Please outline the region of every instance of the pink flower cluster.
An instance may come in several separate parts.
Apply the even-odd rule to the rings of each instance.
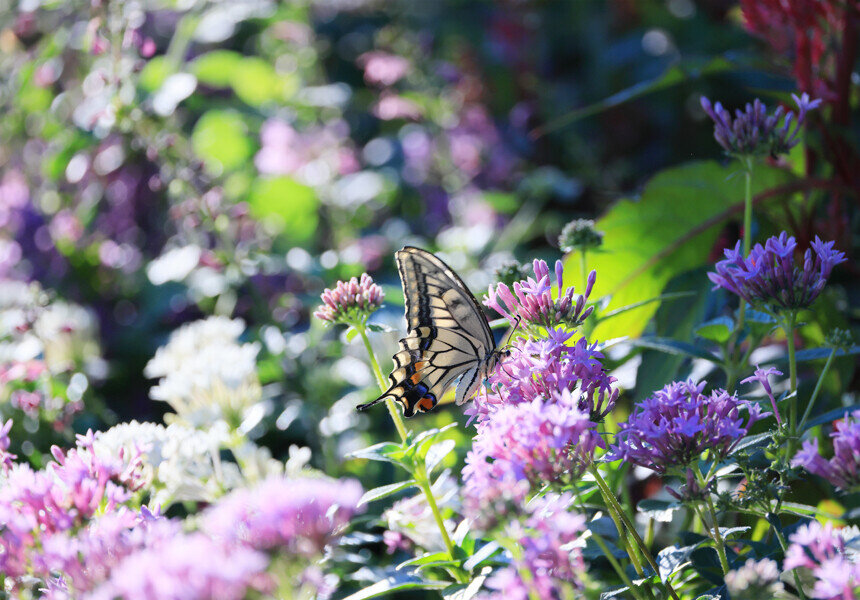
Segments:
[[[545,261],[535,259],[533,266],[535,277],[513,283],[513,294],[506,284],[500,283],[490,287],[483,303],[502,315],[514,325],[520,321],[525,325],[552,329],[562,327],[576,328],[593,312],[593,306],[586,308],[585,304],[592,290],[596,280],[596,270],[589,274],[584,294],[578,296],[574,303],[574,286],[563,288],[563,266],[561,261],[556,261],[555,269],[557,297],[553,298],[549,267]]]
[[[820,476],[835,486],[845,490],[852,490],[860,486],[860,411],[855,411],[851,416],[846,415],[844,419],[837,422],[831,435],[833,442],[834,456],[828,461],[819,454],[818,439],[807,440],[792,461],[792,466],[802,467],[811,473]]]
[[[510,566],[494,574],[487,582],[487,587],[496,593],[486,596],[487,600],[505,599],[524,600],[531,598],[555,598],[566,597],[560,592],[566,587],[572,586],[580,590],[583,586],[581,576],[586,571],[581,549],[575,544],[585,529],[585,517],[567,510],[573,499],[570,494],[550,494],[532,501],[528,508],[528,517],[517,541],[522,548],[522,556]],[[528,573],[528,578],[523,578],[522,573]]]
[[[371,277],[364,272],[359,280],[354,277],[347,282],[338,281],[334,289],[326,288],[321,295],[323,303],[314,313],[315,317],[324,321],[332,323],[350,324],[365,323],[370,314],[380,307],[384,298],[384,293],[381,287],[374,283]]]
[[[818,521],[811,521],[798,529],[789,539],[791,543],[785,555],[784,569],[806,568],[811,570],[815,583],[810,597],[826,600],[854,600],[858,598],[857,592],[860,587],[860,564],[846,553],[845,540],[830,522],[823,526]]]

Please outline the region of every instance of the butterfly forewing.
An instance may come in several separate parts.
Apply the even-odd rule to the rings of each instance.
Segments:
[[[458,405],[466,402],[477,387],[495,348],[493,336],[479,305],[460,278],[441,259],[426,251],[412,247],[406,247],[395,254],[404,290],[408,336],[400,340],[400,351],[394,355],[394,370],[389,377],[390,386],[386,393],[373,402],[357,407],[362,409],[388,398],[401,402],[406,417],[431,410],[445,391],[458,378],[463,376],[456,395]]]

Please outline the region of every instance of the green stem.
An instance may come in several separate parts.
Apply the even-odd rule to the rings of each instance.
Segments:
[[[787,458],[790,459],[794,454],[797,444],[798,405],[797,388],[797,372],[794,337],[794,328],[796,317],[796,313],[792,312],[783,319],[782,326],[786,336],[789,363],[790,385],[790,393],[792,394],[789,401],[789,435],[787,453]]]
[[[725,549],[725,544],[721,534],[719,531],[719,524],[717,518],[716,511],[712,500],[710,494],[706,494],[706,501],[710,514],[713,526],[713,538],[715,542],[721,565],[724,575],[730,570]]]
[[[637,588],[626,574],[624,570],[615,558],[605,542],[597,533],[592,531],[591,536],[615,571],[624,584],[627,585],[633,595],[639,600],[643,600],[639,589]]]
[[[811,410],[817,398],[833,360],[837,352],[837,348],[833,348],[820,375],[813,392],[798,426],[798,431],[801,432],[804,430],[804,426],[811,412]]]
[[[801,585],[798,573],[796,569],[792,569],[792,573],[795,584],[800,600],[808,600]],[[784,553],[787,551],[788,546],[784,536],[777,526],[771,526],[774,532]]]
[[[587,270],[587,252],[584,248],[579,251],[580,256],[581,280],[582,286],[579,291],[580,294],[584,294],[587,286],[588,275]]]
[[[743,236],[743,241],[744,255],[746,256],[750,253],[751,240],[752,204],[752,190],[753,160],[749,157],[745,162],[745,200],[744,213]]]
[[[380,390],[384,393],[387,388],[385,380],[366,332],[366,327],[362,324],[354,324],[353,327],[359,332],[368,353],[372,368]],[[392,420],[403,443],[407,438],[407,432],[401,415],[392,399],[386,398],[385,403]]]
[[[655,573],[659,573],[659,569],[639,534],[627,515],[623,511],[611,491],[606,484],[596,467],[593,465],[589,468],[589,472],[593,475],[598,486],[603,491],[605,500],[618,511],[619,516],[636,542],[651,567]],[[667,580],[665,587],[674,600],[680,600],[677,594],[669,582]]]
[[[752,180],[754,164],[752,158],[746,158],[744,162],[744,173],[745,181],[744,202],[743,247],[744,256],[748,256],[750,251],[751,243],[752,211]],[[728,392],[733,393],[737,376],[737,366],[734,359],[737,339],[743,329],[745,321],[746,302],[741,298],[738,314],[738,321],[727,346],[726,359],[731,366],[726,368],[726,388]]]
[[[627,553],[638,575],[644,577],[644,569],[642,564],[642,560],[636,548],[632,545],[628,536],[622,519],[619,512],[607,497],[602,488],[600,491],[606,505],[609,513],[615,525],[619,535],[619,543]]]

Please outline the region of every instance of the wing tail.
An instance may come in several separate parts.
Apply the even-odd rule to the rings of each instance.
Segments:
[[[385,400],[391,394],[386,393],[374,400],[373,401],[356,406],[356,411],[363,411]]]

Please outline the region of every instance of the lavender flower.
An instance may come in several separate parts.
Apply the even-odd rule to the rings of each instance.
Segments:
[[[766,558],[759,561],[750,559],[741,567],[726,574],[725,582],[733,600],[758,600],[764,598],[774,599],[779,598],[787,598],[783,593],[785,588],[779,580],[780,571],[776,562]]]
[[[810,597],[828,600],[853,600],[857,598],[856,592],[860,585],[860,563],[846,552],[846,537],[856,538],[858,534],[857,528],[853,528],[837,531],[830,522],[822,526],[818,521],[812,521],[800,527],[789,539],[790,544],[785,556],[784,569],[804,568],[810,569],[815,581]]]
[[[592,271],[589,276],[585,293],[574,300],[574,287],[563,288],[563,266],[561,261],[556,261],[555,270],[557,289],[557,298],[553,298],[549,269],[546,261],[534,260],[533,267],[535,277],[513,283],[512,290],[505,284],[499,283],[490,287],[483,303],[508,319],[513,325],[521,320],[527,326],[540,327],[551,329],[563,326],[574,328],[580,325],[593,311],[593,307],[586,308],[585,304],[596,281],[596,272]]]
[[[376,309],[380,307],[384,298],[384,293],[381,287],[374,283],[371,277],[365,273],[359,280],[353,277],[348,282],[338,281],[333,290],[326,288],[321,296],[323,303],[314,313],[315,317],[329,323],[340,324],[361,324],[366,323],[367,319]]]
[[[834,456],[828,461],[819,454],[818,439],[813,439],[805,442],[802,449],[792,460],[792,466],[805,468],[809,472],[825,479],[835,486],[847,491],[857,488],[860,484],[860,411],[855,411],[849,418],[848,414],[844,419],[837,422],[831,435],[833,439]]]
[[[358,510],[358,502],[363,493],[360,485],[354,480],[335,480],[304,477],[296,478],[272,477],[252,488],[242,488],[235,490],[206,512],[203,518],[203,529],[215,538],[234,544],[243,544],[258,550],[266,550],[283,547],[291,552],[311,555],[321,553],[323,549]]]
[[[159,598],[165,600],[241,600],[252,590],[265,591],[269,586],[264,572],[269,562],[265,555],[248,547],[223,545],[201,533],[173,536],[164,542],[131,554],[112,569],[110,579],[100,586],[88,597],[92,600],[147,600],[151,598]]]
[[[715,289],[721,287],[739,296],[751,305],[769,307],[775,310],[794,310],[808,307],[822,291],[834,266],[846,260],[844,254],[833,249],[834,242],[823,243],[817,236],[810,249],[805,252],[802,266],[795,265],[793,257],[796,246],[795,239],[783,231],[779,237],[770,237],[763,248],[759,243],[751,251],[749,257],[743,258],[740,242],[731,250],[725,249],[726,259],[716,264],[716,273],[708,273],[708,277],[716,284]],[[816,253],[813,259],[812,250]]]
[[[8,472],[12,467],[17,456],[8,451],[11,441],[8,435],[13,424],[12,419],[8,419],[0,428],[0,466],[3,472]]]
[[[705,97],[700,97],[701,106],[715,124],[714,137],[729,155],[743,157],[765,155],[776,156],[786,153],[799,142],[798,135],[809,111],[816,109],[821,103],[821,99],[811,100],[806,92],[799,97],[791,94],[798,107],[796,122],[792,128],[795,116],[792,111],[784,111],[783,107],[778,107],[772,115],[768,115],[766,106],[757,98],[752,104],[747,104],[744,111],[736,110],[734,120],[726,109],[718,102],[712,106],[711,102]],[[778,126],[785,115],[782,127]]]
[[[550,494],[532,501],[527,508],[528,515],[523,528],[519,528],[518,542],[522,549],[522,556],[509,567],[499,572],[488,580],[487,587],[495,591],[488,599],[507,599],[526,600],[530,597],[545,598],[557,598],[566,597],[562,590],[571,587],[579,590],[583,587],[581,576],[585,570],[584,560],[577,542],[585,528],[584,516],[568,512],[567,508],[571,503],[571,494]],[[525,572],[530,575],[526,581],[520,575]]]
[[[502,406],[478,425],[478,432],[463,470],[465,503],[467,511],[475,515],[486,515],[488,505],[497,505],[503,513],[507,504],[521,502],[530,488],[538,488],[547,483],[559,484],[571,481],[591,462],[595,447],[604,445],[587,414],[577,409],[579,393],[555,392],[548,402],[536,397],[533,401]]]
[[[620,425],[621,429],[611,450],[612,458],[625,460],[663,474],[671,469],[688,466],[707,450],[715,458],[724,458],[747,433],[752,424],[764,417],[757,404],[743,401],[723,390],[716,390],[709,396],[702,394],[706,382],[698,384],[689,381],[671,383],[635,407],[627,422]],[[745,424],[740,412],[744,407],[749,413]]]
[[[761,384],[767,395],[770,400],[777,423],[781,426],[782,422],[780,415],[778,411],[777,403],[768,380],[768,376],[780,376],[784,374],[773,367],[762,369],[757,366],[754,375],[741,381],[741,384],[750,383],[755,381]]]

